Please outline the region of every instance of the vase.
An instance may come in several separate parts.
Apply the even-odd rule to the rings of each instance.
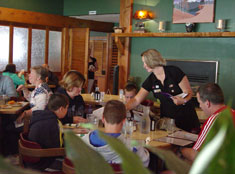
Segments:
[[[187,33],[188,32],[193,32],[195,28],[195,24],[193,23],[186,23],[185,25]]]

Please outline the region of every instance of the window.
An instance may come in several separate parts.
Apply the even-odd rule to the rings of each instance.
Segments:
[[[27,56],[28,48],[28,30],[29,29],[25,28],[14,27],[13,44],[13,63],[16,64],[16,71],[19,71],[23,69],[27,70],[27,60],[28,54]]]
[[[57,72],[61,72],[61,41],[61,32],[51,31],[49,33],[49,49],[48,64],[50,68],[51,71]]]
[[[10,36],[11,32],[9,26],[0,26],[0,71],[4,71],[5,67],[8,63],[12,63],[16,64],[16,70],[19,71],[24,68],[28,72],[30,67],[41,65],[48,62],[50,69],[55,72],[61,72],[61,54],[62,34],[60,29],[54,29],[58,31],[55,31],[32,28],[32,37],[29,33],[30,29],[25,26],[13,26],[13,36]],[[47,30],[49,33],[49,40],[46,39],[46,34]],[[45,52],[47,51],[46,46],[48,46],[48,57],[44,57],[46,56]],[[9,45],[13,45],[12,50],[9,50]],[[13,43],[10,44],[10,38],[13,38]],[[31,44],[30,48],[27,47],[30,42]],[[29,51],[31,51],[31,55],[28,55]],[[31,65],[26,64],[31,61]],[[13,52],[12,57],[9,53]]]
[[[45,37],[46,31],[44,30],[33,29],[32,32],[32,42],[31,59],[31,67],[40,65],[44,64],[45,56]]]
[[[6,65],[8,64],[9,56],[9,27],[7,26],[0,26],[0,71],[3,71],[4,70]]]

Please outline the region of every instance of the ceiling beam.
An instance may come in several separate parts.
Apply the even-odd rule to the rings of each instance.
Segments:
[[[37,26],[45,26],[62,28],[66,27],[71,28],[90,28],[91,31],[104,32],[113,32],[113,28],[114,24],[113,23],[105,22],[92,21],[88,20],[78,19],[73,18],[64,16],[42,13],[16,9],[0,7],[0,22],[12,23],[29,24]]]

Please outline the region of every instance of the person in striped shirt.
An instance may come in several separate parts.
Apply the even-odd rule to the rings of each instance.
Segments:
[[[209,132],[216,120],[219,116],[222,111],[228,107],[224,104],[224,96],[222,90],[219,86],[218,84],[213,83],[209,83],[202,86],[198,89],[197,95],[197,99],[199,103],[200,107],[207,116],[209,116],[203,126],[196,142],[192,148],[183,148],[181,151],[182,155],[188,160],[192,162],[196,157],[197,154],[205,140],[206,139]],[[234,126],[235,124],[235,111],[231,110],[233,116]]]

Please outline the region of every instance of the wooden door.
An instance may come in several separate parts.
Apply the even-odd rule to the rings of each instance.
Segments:
[[[89,28],[74,28],[66,29],[66,27],[63,31],[63,37],[62,48],[63,46],[62,53],[62,70],[63,74],[70,70],[76,70],[82,73],[85,77],[87,80],[88,64],[88,57],[89,37]]]
[[[98,71],[95,72],[95,79],[97,82],[97,86],[99,87],[100,91],[106,92],[107,88],[107,84],[108,62],[108,49],[107,37],[90,37],[90,43],[91,53],[91,57],[92,57],[96,58],[98,66]]]

